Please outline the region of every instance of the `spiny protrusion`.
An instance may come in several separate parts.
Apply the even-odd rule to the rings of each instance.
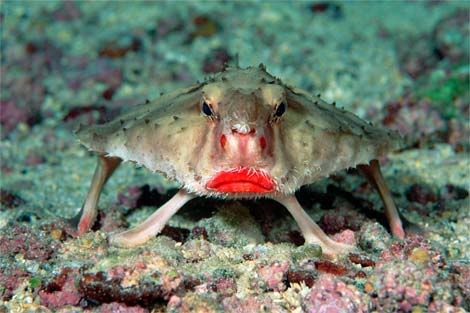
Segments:
[[[319,92],[316,96],[318,97],[316,98],[320,98],[321,96],[321,94]]]
[[[266,66],[262,63],[260,63],[258,67],[260,69],[264,71],[266,71]]]
[[[120,120],[120,124],[123,125],[124,125],[125,121],[121,119]]]
[[[145,119],[145,123],[148,124],[149,124],[150,120],[149,119]]]
[[[149,104],[150,102],[149,98],[148,100],[147,98],[145,101],[145,104]]]
[[[332,104],[335,108],[336,106],[336,101],[333,101]]]

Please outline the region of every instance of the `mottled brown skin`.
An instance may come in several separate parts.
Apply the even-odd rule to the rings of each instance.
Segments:
[[[393,234],[402,238],[404,234],[396,208],[380,172],[380,167],[376,159],[400,147],[401,139],[397,133],[373,126],[350,113],[284,84],[261,67],[237,68],[228,68],[208,81],[163,96],[155,101],[140,106],[128,113],[106,124],[89,127],[76,132],[80,142],[99,155],[99,163],[87,198],[81,212],[76,218],[77,234],[81,234],[89,230],[95,218],[99,194],[106,180],[122,161],[133,161],[180,183],[181,191],[142,224],[133,229],[110,237],[111,243],[122,246],[132,246],[140,244],[157,234],[168,220],[184,203],[197,196],[210,196],[226,198],[246,198],[269,197],[283,204],[295,218],[307,242],[320,244],[326,253],[333,254],[348,252],[352,247],[331,241],[299,205],[293,194],[297,189],[346,168],[359,166],[369,180],[377,188],[384,201],[385,209]],[[228,182],[233,176],[225,173],[236,173],[242,182]],[[223,180],[223,187],[214,187],[219,178]]]

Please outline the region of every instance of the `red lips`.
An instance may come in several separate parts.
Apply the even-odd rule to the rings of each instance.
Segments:
[[[259,170],[246,168],[242,168],[237,170],[224,171],[220,172],[209,181],[206,186],[208,189],[228,193],[262,193],[273,192],[275,185],[273,179]]]

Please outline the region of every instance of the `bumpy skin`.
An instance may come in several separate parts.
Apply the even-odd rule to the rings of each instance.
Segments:
[[[336,254],[351,251],[352,247],[332,241],[304,211],[294,196],[294,192],[303,185],[312,183],[339,170],[358,165],[379,192],[384,202],[385,211],[394,235],[402,239],[404,235],[399,216],[381,173],[377,158],[399,147],[402,141],[397,133],[372,126],[350,113],[284,84],[261,67],[255,68],[228,68],[208,81],[163,96],[157,100],[143,105],[106,124],[88,127],[77,132],[80,143],[99,154],[99,163],[86,200],[80,214],[74,219],[78,236],[90,229],[96,215],[99,196],[104,183],[121,161],[133,161],[180,183],[182,190],[140,225],[131,230],[110,236],[110,242],[117,245],[129,247],[141,244],[156,235],[184,203],[199,195],[227,198],[244,198],[269,197],[283,204],[296,220],[307,242],[319,244],[327,254]]]
[[[312,183],[339,170],[366,163],[400,147],[401,141],[398,133],[372,126],[351,113],[326,103],[317,97],[311,97],[305,92],[287,86],[266,72],[263,67],[251,67],[246,69],[228,68],[210,80],[163,96],[155,101],[145,104],[106,124],[93,126],[78,131],[78,140],[89,149],[105,155],[118,157],[125,161],[133,161],[180,183],[183,188],[192,193],[220,197],[243,197],[274,196],[278,194],[291,194],[303,185]],[[253,193],[226,193],[206,189],[207,183],[217,172],[241,167],[254,168],[274,178],[275,190],[261,194]],[[240,143],[238,134],[233,129],[243,130],[248,129],[257,131]],[[287,105],[286,112],[279,118],[273,117],[277,107],[283,100]],[[213,117],[206,117],[200,108],[204,100],[213,110]],[[223,133],[227,143],[222,147],[220,139]],[[265,138],[265,149],[260,143],[261,137]]]

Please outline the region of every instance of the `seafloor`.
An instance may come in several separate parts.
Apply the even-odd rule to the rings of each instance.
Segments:
[[[0,312],[416,312],[464,312],[470,308],[469,102],[469,2],[437,1],[390,2],[161,2],[1,1],[1,103]],[[375,123],[400,131],[406,138],[406,147],[382,160],[384,174],[407,225],[407,239],[398,241],[389,235],[378,196],[355,170],[341,172],[297,192],[301,203],[326,232],[339,241],[355,243],[359,252],[334,259],[325,258],[316,245],[307,245],[286,209],[270,201],[217,201],[201,198],[184,207],[170,222],[162,234],[136,249],[108,247],[106,234],[137,224],[173,193],[176,185],[131,164],[123,165],[108,183],[100,202],[101,213],[92,231],[77,239],[69,235],[64,220],[76,214],[84,199],[95,165],[95,156],[77,144],[72,131],[80,124],[101,123],[138,104],[211,75],[238,56],[241,67],[263,63],[286,83],[304,88]]]

